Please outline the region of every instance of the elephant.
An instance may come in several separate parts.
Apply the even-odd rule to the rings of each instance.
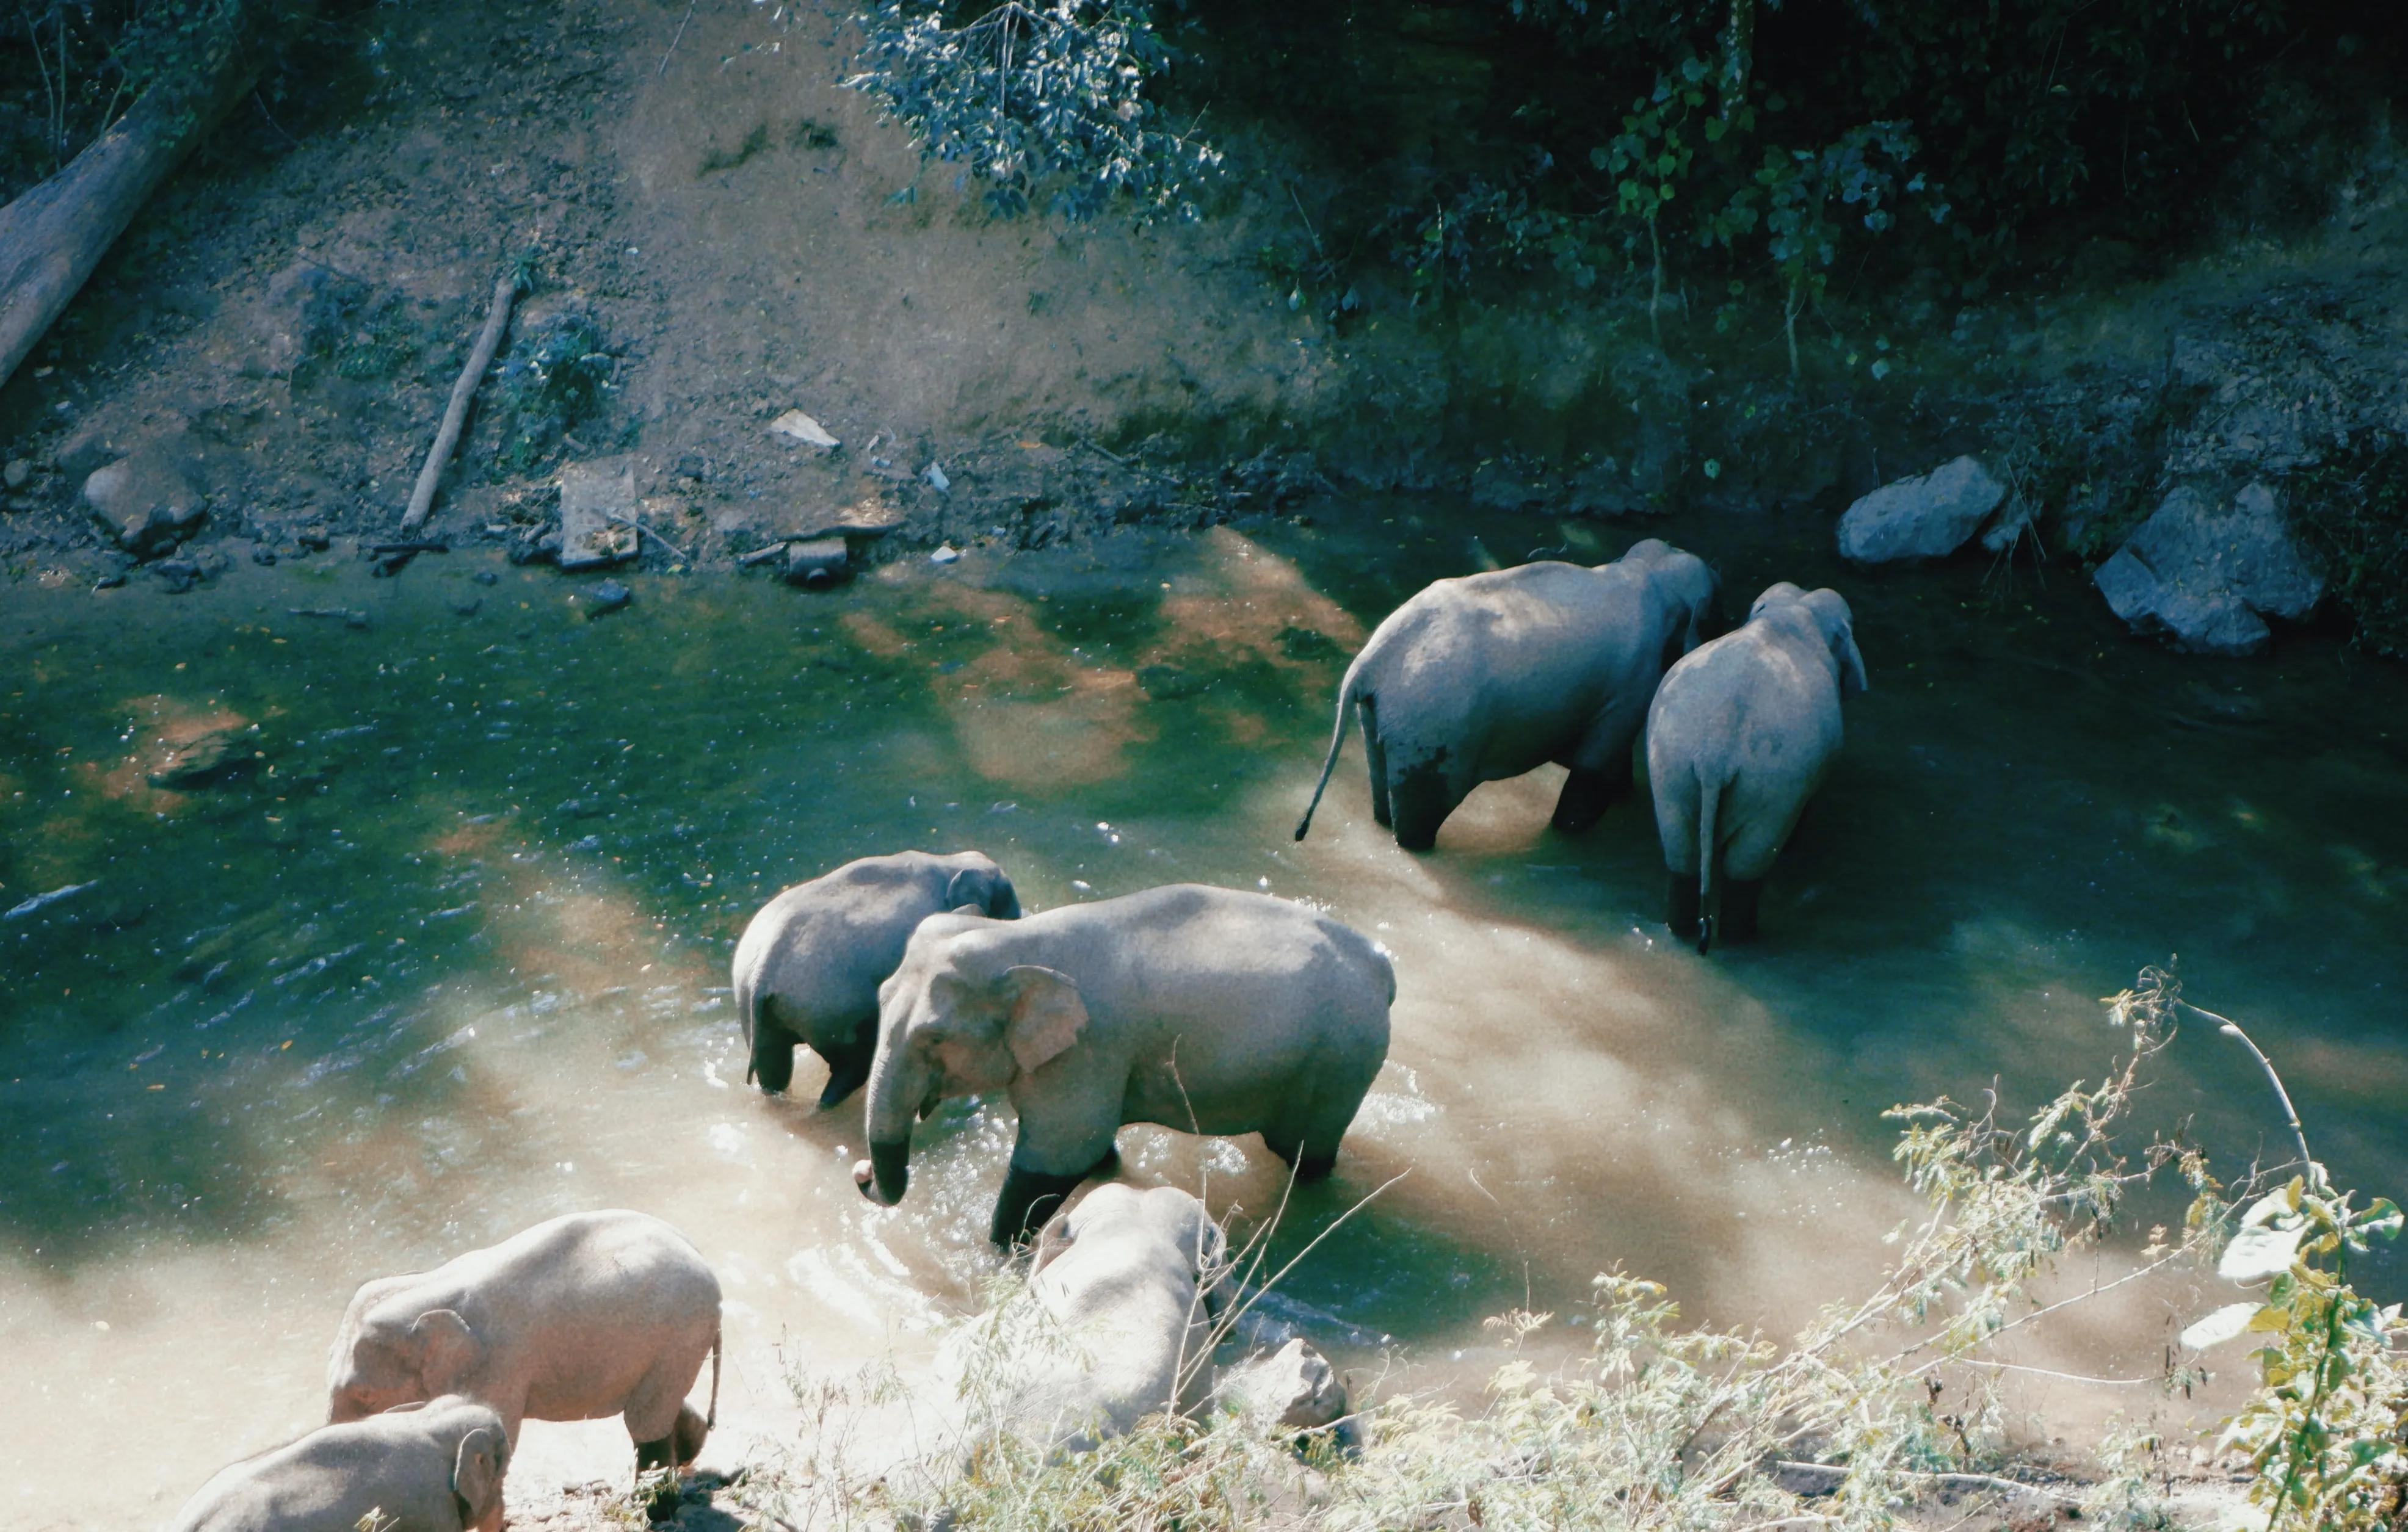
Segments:
[[[960,912],[932,917],[914,932],[896,972],[882,986],[879,1038],[870,1076],[866,1124],[870,1157],[853,1167],[864,1195],[891,1207],[906,1194],[913,1110],[924,1116],[941,1097],[1003,1090],[1019,1112],[1018,1135],[989,1233],[996,1245],[1011,1248],[1082,1181],[1112,1173],[1116,1129],[1137,1121],[1211,1135],[1255,1133],[1307,1182],[1329,1175],[1341,1138],[1385,1058],[1395,980],[1386,953],[1363,935],[1307,907],[1261,894],[1182,883],[1046,911],[1009,923]]]
[[[169,1526],[169,1532],[354,1532],[372,1514],[382,1532],[498,1532],[503,1521],[503,1482],[511,1454],[502,1419],[490,1406],[452,1396],[398,1406],[387,1412],[317,1428],[292,1443],[252,1456],[219,1471],[186,1503]]]
[[[489,1248],[463,1254],[431,1271],[371,1280],[357,1289],[341,1322],[329,1362],[329,1422],[351,1423],[408,1402],[456,1392],[496,1410],[513,1450],[523,1419],[579,1420],[621,1414],[637,1447],[638,1470],[683,1466],[696,1455],[715,1417],[721,1343],[721,1286],[695,1247],[670,1224],[641,1212],[611,1210],[574,1213],[539,1224]],[[714,1361],[710,1415],[698,1414],[684,1402],[707,1354]]]
[[[1675,938],[1708,951],[1717,933],[1734,942],[1754,938],[1763,881],[1842,744],[1842,701],[1869,689],[1848,605],[1837,592],[1780,582],[1758,596],[1744,624],[1679,660],[1667,674],[1648,712],[1646,755],[1659,838],[1670,878],[1669,923]]]
[[[972,1375],[981,1370],[1002,1385],[992,1400],[998,1425],[1042,1449],[1083,1453],[1156,1412],[1192,1414],[1214,1396],[1213,1350],[1237,1285],[1227,1270],[1224,1233],[1197,1198],[1173,1186],[1142,1190],[1109,1182],[1095,1188],[1047,1223],[1035,1242],[1026,1290],[969,1334],[986,1337],[984,1356],[963,1347],[946,1360]]]
[[[1436,581],[1387,616],[1353,661],[1340,686],[1333,732],[1318,784],[1294,835],[1303,840],[1343,747],[1351,706],[1359,723],[1367,757],[1373,818],[1407,851],[1428,851],[1445,820],[1480,783],[1519,776],[1551,761],[1570,768],[1552,818],[1557,832],[1584,831],[1630,788],[1632,756],[1649,701],[1667,666],[1711,636],[1715,627],[1719,580],[1702,559],[1649,537],[1613,562],[1590,567],[1551,561]]]
[[[818,1101],[823,1111],[838,1106],[866,1081],[875,1043],[879,984],[896,968],[913,928],[929,915],[968,906],[997,919],[1016,919],[1021,911],[1011,881],[991,859],[974,852],[938,856],[917,851],[854,860],[819,878],[785,889],[755,913],[738,944],[733,963],[733,992],[751,1053],[746,1076],[772,1094],[784,1091],[791,1080],[796,1044],[807,1044],[827,1062],[831,1072]]]

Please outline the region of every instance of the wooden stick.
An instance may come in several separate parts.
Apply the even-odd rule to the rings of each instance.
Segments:
[[[399,529],[404,533],[415,532],[428,519],[442,472],[459,438],[470,403],[485,371],[491,366],[509,321],[517,288],[516,273],[502,278],[495,286],[485,323],[466,366],[456,382],[434,443],[420,474]]]

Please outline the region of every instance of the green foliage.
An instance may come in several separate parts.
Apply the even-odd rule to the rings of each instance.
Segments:
[[[2321,557],[2332,592],[2357,623],[2358,642],[2377,652],[2396,656],[2408,655],[2408,441],[2385,430],[2360,433],[2320,465],[2294,479],[2290,499],[2293,522]]]
[[[600,409],[617,365],[593,318],[580,311],[569,309],[514,339],[491,393],[498,437],[493,458],[496,477],[516,477],[535,472],[552,457],[566,436]]]
[[[1142,0],[1057,0],[1046,9],[1007,0],[964,26],[948,26],[942,11],[895,0],[858,20],[867,38],[848,87],[871,94],[934,158],[961,165],[965,177],[985,183],[987,202],[998,214],[1016,215],[1050,190],[1054,209],[1070,218],[1089,218],[1118,198],[1131,203],[1141,217],[1194,215],[1193,192],[1221,165],[1221,153],[1188,132],[1164,128],[1145,86],[1173,62]]]

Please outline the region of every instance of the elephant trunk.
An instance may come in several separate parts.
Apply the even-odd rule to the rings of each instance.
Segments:
[[[903,1055],[906,1047],[897,1040],[880,1046],[871,1066],[866,1118],[870,1157],[853,1167],[854,1179],[865,1196],[890,1207],[900,1201],[908,1187],[910,1129],[920,1093]]]

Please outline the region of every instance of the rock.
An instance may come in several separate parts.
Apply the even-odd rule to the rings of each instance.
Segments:
[[[835,450],[841,444],[815,419],[801,409],[788,409],[771,422],[767,428],[769,433],[810,446],[822,452]]]
[[[492,586],[497,583],[499,576],[492,570],[480,569],[472,573],[470,577],[473,581],[480,585]]]
[[[169,594],[185,594],[203,579],[203,570],[199,565],[190,560],[171,558],[164,560],[150,566],[151,571],[166,588]]]
[[[1175,701],[1200,694],[1211,686],[1212,679],[1194,674],[1176,666],[1166,664],[1153,664],[1139,668],[1136,673],[1138,684],[1151,701]]]
[[[452,610],[457,615],[465,618],[475,615],[481,608],[481,596],[471,594],[466,596],[452,598],[449,603]]]
[[[526,528],[510,543],[506,551],[506,559],[514,566],[556,560],[560,551],[561,538],[557,528],[549,526]]]
[[[312,525],[302,529],[295,534],[295,541],[303,550],[310,551],[325,551],[331,545],[331,537],[322,526]]]
[[[815,589],[825,588],[843,582],[851,575],[848,546],[843,537],[830,537],[786,544],[782,568],[783,578],[788,583]]]
[[[587,614],[589,619],[617,611],[628,606],[632,600],[632,590],[614,580],[605,580],[594,588],[589,598],[590,604]]]
[[[929,563],[939,565],[947,565],[961,559],[962,553],[948,543],[941,545],[929,554]]]
[[[1479,464],[1471,475],[1468,495],[1475,508],[1514,511],[1548,501],[1555,490],[1542,471],[1511,459],[1491,459]]]
[[[1928,474],[1889,483],[1858,499],[1840,519],[1839,551],[1853,562],[1867,564],[1944,557],[1967,541],[2005,498],[2006,489],[1974,457],[1962,456]]]
[[[559,476],[561,529],[558,564],[566,571],[607,566],[634,555],[638,536],[632,524],[637,507],[633,467],[622,462],[564,465]]]
[[[30,480],[32,473],[32,465],[25,458],[11,459],[0,470],[0,484],[11,491],[22,490]]]
[[[278,563],[278,555],[273,548],[265,544],[257,544],[251,548],[250,556],[254,564],[265,566],[272,566]]]
[[[2271,637],[2265,616],[2297,621],[2308,615],[2323,594],[2325,581],[2293,539],[2270,486],[2253,481],[2221,508],[2189,486],[2178,486],[2119,550],[2095,571],[2094,581],[2115,614],[2140,634],[2160,637],[2185,651],[2227,655],[2253,654]]]
[[[123,587],[127,582],[127,575],[122,571],[112,571],[102,575],[95,580],[93,588],[98,591]]]
[[[183,739],[166,738],[167,753],[146,777],[150,786],[178,791],[191,791],[219,785],[249,773],[257,766],[261,754],[256,744],[257,725],[238,723],[221,725]]]
[[[143,557],[167,551],[195,528],[206,514],[206,501],[170,454],[146,449],[93,471],[83,483],[81,496],[90,512],[122,547]]]

